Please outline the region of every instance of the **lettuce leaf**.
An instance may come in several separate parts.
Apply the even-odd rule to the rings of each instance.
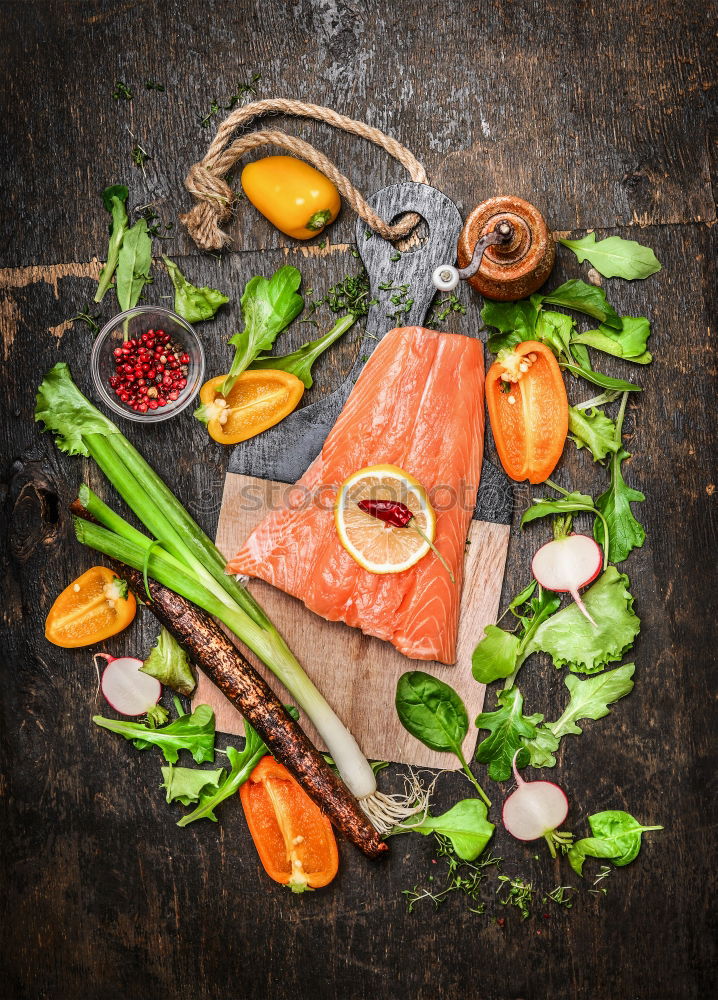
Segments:
[[[228,297],[219,291],[208,286],[198,287],[193,285],[183,274],[176,263],[163,255],[163,260],[173,284],[175,290],[174,303],[174,311],[188,322],[193,323],[212,319],[220,307],[229,301]]]
[[[645,501],[645,497],[643,493],[627,485],[623,478],[621,465],[631,455],[622,448],[612,456],[610,461],[611,481],[609,489],[596,499],[596,507],[604,517],[607,525],[610,542],[609,551],[612,562],[623,562],[634,548],[642,547],[647,536],[643,527],[633,514],[630,503]],[[603,544],[604,528],[600,519],[596,519],[594,526],[594,537],[599,544]]]
[[[202,794],[208,795],[217,789],[220,782],[225,776],[225,769],[205,770],[168,765],[160,768],[164,779],[160,787],[166,790],[166,803],[177,801],[186,806],[199,801]]]
[[[36,401],[35,420],[44,424],[44,430],[54,432],[58,449],[69,454],[89,457],[90,453],[84,440],[84,435],[95,434],[105,436],[122,433],[118,428],[86,399],[74,384],[67,364],[59,361],[45,377],[38,390]]]
[[[94,716],[93,721],[96,725],[122,735],[126,740],[131,740],[137,749],[147,749],[153,744],[161,749],[166,761],[172,765],[177,762],[179,751],[188,750],[197,764],[214,760],[215,719],[213,710],[207,705],[199,705],[191,715],[181,716],[169,725],[159,729],[153,729],[143,724]]]
[[[578,449],[585,447],[589,449],[595,461],[601,461],[610,453],[615,453],[620,446],[616,438],[616,423],[597,407],[590,407],[585,409],[569,406],[569,436],[575,443]]]
[[[640,629],[640,619],[633,613],[633,599],[628,589],[629,578],[610,565],[583,596],[585,604],[597,624],[596,629],[585,617],[574,602],[542,623],[534,635],[526,654],[541,651],[549,654],[556,668],[567,666],[572,673],[593,674],[604,669],[608,663],[620,660],[633,643]]]
[[[516,751],[520,751],[517,758],[517,768],[525,767],[529,761],[530,756],[524,745],[524,741],[533,739],[536,735],[538,725],[543,719],[543,715],[537,714],[527,717],[523,715],[523,698],[517,686],[500,692],[497,697],[499,708],[492,712],[482,712],[476,719],[476,728],[489,730],[491,734],[480,743],[476,752],[476,759],[489,766],[489,775],[493,780],[500,781],[508,780],[512,772],[512,762]]]
[[[196,681],[191,669],[187,655],[171,634],[163,627],[160,632],[155,645],[140,670],[154,677],[161,683],[184,695],[190,695],[196,686]]]

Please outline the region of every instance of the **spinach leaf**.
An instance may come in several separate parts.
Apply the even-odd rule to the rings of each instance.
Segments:
[[[148,234],[146,219],[141,218],[125,233],[119,253],[117,268],[116,289],[119,306],[123,312],[136,306],[142,290],[149,279],[152,260],[152,241]]]
[[[646,536],[645,530],[632,513],[631,503],[644,501],[645,497],[643,493],[627,485],[623,478],[621,468],[623,461],[631,456],[622,448],[610,458],[611,483],[608,490],[596,499],[596,506],[606,520],[610,542],[610,550],[612,562],[623,562],[634,548],[643,546]],[[604,537],[604,522],[598,519],[594,522],[594,538],[601,544]]]
[[[572,345],[581,344],[638,364],[649,364],[652,360],[652,356],[646,349],[647,340],[651,333],[650,322],[644,317],[623,317],[623,326],[620,332],[602,323],[598,329],[574,335],[571,341]]]
[[[579,279],[570,279],[552,292],[541,296],[542,302],[561,306],[584,313],[615,329],[620,330],[623,322],[614,309],[607,301],[605,293],[602,288],[591,285]]]
[[[160,787],[165,789],[167,803],[177,801],[186,806],[198,801],[202,793],[207,793],[211,790],[216,790],[225,773],[224,769],[212,770],[202,770],[194,768],[178,767],[171,765],[161,767],[164,781]]]
[[[428,835],[434,833],[447,837],[451,842],[454,851],[459,858],[466,861],[474,861],[484,849],[493,835],[495,827],[487,818],[487,806],[479,799],[467,799],[458,802],[445,813],[437,817],[425,816],[421,823],[414,825],[407,823],[395,828],[391,834],[413,832]]]
[[[532,598],[535,584],[527,586],[508,607],[519,619],[521,627],[517,633],[508,632],[495,625],[486,626],[484,636],[475,649],[472,658],[472,670],[474,678],[480,683],[488,684],[516,673],[528,655],[527,650],[534,634],[542,622],[557,610],[560,604],[560,598],[550,592],[540,588],[538,597]],[[523,614],[517,614],[517,610],[527,604],[527,611]]]
[[[174,311],[188,322],[193,323],[212,319],[220,307],[229,301],[228,297],[219,291],[208,286],[198,287],[189,282],[175,263],[163,255],[163,260],[173,284],[175,290],[174,303]]]
[[[633,643],[640,629],[640,621],[633,611],[633,599],[628,589],[629,579],[611,565],[583,595],[584,603],[597,625],[593,627],[574,602],[540,624],[525,654],[540,651],[550,654],[556,668],[567,666],[572,673],[593,674],[603,670],[608,663],[620,660]]]
[[[449,685],[422,670],[403,673],[398,682],[395,702],[398,715],[403,727],[430,749],[441,752],[451,752],[461,759],[463,755],[462,744],[468,732],[468,716],[462,699]]]
[[[146,749],[152,745],[159,746],[167,762],[173,764],[177,762],[179,750],[189,750],[197,764],[214,760],[215,719],[213,710],[207,705],[199,705],[191,715],[182,716],[169,725],[159,729],[154,729],[140,723],[108,719],[101,716],[94,716],[93,721],[97,725],[123,736],[128,740],[132,740],[136,749]]]
[[[433,751],[454,753],[460,762],[463,770],[487,806],[492,805],[472,773],[463,752],[462,745],[468,731],[468,716],[462,699],[453,688],[431,675],[422,671],[412,671],[402,675],[398,681],[395,700],[398,716],[405,729]]]
[[[578,449],[587,447],[591,453],[595,461],[601,461],[610,453],[616,452],[619,446],[615,439],[616,424],[601,410],[596,407],[583,408],[569,406],[569,436],[575,443]]]
[[[597,242],[595,233],[591,232],[581,239],[575,240],[561,238],[557,241],[574,252],[580,264],[588,260],[603,277],[620,277],[627,280],[644,279],[660,270],[661,266],[653,250],[634,241],[615,236],[609,237]]]
[[[617,379],[567,362],[559,361],[560,367],[568,371],[575,376],[583,378],[592,383],[606,390],[610,390],[622,392],[635,391],[642,391],[641,387],[627,381],[621,379]]]
[[[155,645],[140,670],[158,679],[161,683],[184,695],[190,695],[196,686],[196,682],[186,653],[170,633],[163,627],[160,632]]]
[[[279,268],[269,280],[260,276],[252,277],[245,287],[241,302],[245,325],[244,329],[233,336],[228,343],[235,346],[235,354],[230,371],[222,386],[221,392],[225,397],[229,394],[237,378],[261,352],[270,350],[276,338],[302,310],[304,305],[303,297],[296,292],[302,281],[300,271],[288,265]]]
[[[349,329],[355,321],[356,316],[351,313],[340,318],[328,333],[313,341],[306,343],[290,354],[282,356],[276,356],[261,354],[251,363],[250,368],[255,369],[265,369],[284,370],[300,378],[306,388],[310,388],[313,383],[311,372],[312,365],[321,354],[325,351]]]
[[[110,235],[106,262],[100,272],[98,287],[94,298],[94,302],[100,302],[109,288],[117,266],[119,253],[123,238],[128,226],[128,219],[126,204],[129,192],[127,187],[123,185],[113,185],[105,189],[102,194],[103,204],[111,216]]]
[[[642,834],[647,831],[662,830],[663,826],[642,826],[629,813],[619,810],[608,810],[588,817],[593,836],[575,842],[568,851],[568,860],[574,871],[581,877],[584,863],[587,857],[604,858],[611,860],[616,866],[624,866],[633,861],[640,851]]]
[[[537,714],[527,717],[523,715],[523,698],[518,688],[514,687],[500,692],[497,697],[499,708],[495,711],[481,713],[476,720],[476,726],[480,729],[488,729],[492,734],[480,743],[477,749],[476,758],[481,762],[489,765],[489,775],[493,780],[500,781],[508,780],[512,772],[512,762],[516,751],[520,751],[517,757],[517,768],[525,767],[529,761],[530,756],[524,745],[524,740],[531,740],[536,736],[537,726],[543,719],[543,715]]]

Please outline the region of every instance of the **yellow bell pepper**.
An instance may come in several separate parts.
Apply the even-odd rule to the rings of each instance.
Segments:
[[[234,444],[248,439],[275,425],[295,409],[302,397],[305,388],[303,382],[293,374],[280,370],[247,370],[241,373],[227,397],[221,395],[220,390],[227,376],[219,375],[206,382],[200,390],[201,407],[196,413],[199,419],[206,421],[209,434],[217,442],[223,444]]]
[[[269,156],[247,164],[242,171],[241,182],[244,193],[257,210],[273,225],[288,236],[300,240],[307,240],[317,235],[336,218],[341,206],[340,196],[334,184],[325,176],[310,164],[290,156]]]

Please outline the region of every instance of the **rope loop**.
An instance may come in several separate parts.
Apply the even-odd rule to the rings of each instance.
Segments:
[[[331,109],[290,99],[268,99],[254,102],[235,110],[221,122],[204,158],[191,167],[185,180],[185,186],[195,200],[195,205],[180,219],[197,245],[204,250],[220,250],[232,241],[222,227],[231,220],[234,194],[224,178],[246,153],[265,145],[277,146],[310,163],[333,182],[342,196],[369,227],[389,242],[406,237],[418,223],[420,216],[410,212],[393,226],[377,215],[347,177],[343,175],[325,155],[303,140],[278,130],[261,130],[244,134],[230,143],[234,131],[247,125],[252,119],[269,114],[282,114],[319,120],[370,141],[384,149],[406,168],[412,180],[419,183],[427,183],[427,175],[421,163],[401,144],[377,129],[349,118]]]

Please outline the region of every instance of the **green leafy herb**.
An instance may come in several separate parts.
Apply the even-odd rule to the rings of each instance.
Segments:
[[[462,860],[473,861],[480,855],[490,840],[495,828],[487,819],[487,808],[484,802],[477,799],[466,799],[457,803],[442,815],[437,817],[425,816],[421,823],[413,825],[409,822],[393,829],[392,834],[412,832],[428,835],[433,833],[443,835],[450,840],[454,851]]]
[[[199,705],[191,715],[182,716],[169,725],[159,729],[154,729],[140,723],[129,722],[94,716],[92,721],[99,726],[121,735],[127,740],[131,740],[137,749],[146,749],[155,744],[161,749],[166,761],[171,764],[176,763],[180,750],[189,750],[197,764],[214,760],[215,719],[213,710],[207,705]]]
[[[620,332],[603,323],[598,329],[574,335],[570,344],[581,344],[634,363],[647,364],[652,361],[652,356],[646,349],[647,340],[651,333],[650,322],[644,317],[623,317],[623,325]]]
[[[235,795],[262,757],[269,752],[261,738],[245,718],[244,722],[245,736],[245,745],[241,753],[232,747],[226,747],[226,753],[231,765],[230,773],[223,777],[216,788],[200,795],[197,807],[179,821],[177,825],[183,827],[199,819],[207,819],[217,822],[214,810],[225,800]],[[292,707],[287,708],[295,720],[299,713]]]
[[[114,185],[105,189],[102,194],[103,204],[111,216],[110,236],[106,263],[101,270],[96,294],[94,298],[95,303],[101,301],[110,285],[116,269],[121,245],[129,222],[126,208],[126,204],[129,193],[128,188],[122,185]]]
[[[605,293],[602,288],[591,285],[579,279],[570,279],[549,294],[541,296],[541,302],[561,306],[589,315],[610,327],[619,331],[622,327],[622,321],[614,309],[607,301]]]
[[[508,632],[495,625],[486,626],[484,636],[475,649],[472,658],[472,670],[474,678],[480,683],[487,684],[499,679],[515,675],[527,656],[527,650],[534,634],[542,622],[560,607],[560,598],[554,594],[539,587],[538,596],[532,597],[536,587],[535,580],[517,596],[509,606],[509,610],[519,619],[520,627],[515,633]],[[525,606],[525,611],[519,611]]]
[[[640,851],[642,832],[662,830],[663,826],[642,826],[629,813],[618,810],[609,810],[589,816],[589,823],[593,836],[575,842],[568,852],[568,859],[571,866],[578,875],[582,875],[586,857],[604,858],[610,860],[618,867],[624,866],[633,861]]]
[[[164,228],[166,234],[173,229],[173,223],[163,223],[159,215],[151,205],[146,205],[141,212],[141,217],[145,219],[148,229],[148,235],[151,237],[165,240],[170,238],[170,235],[161,235],[160,228]]]
[[[145,164],[151,157],[143,147],[138,144],[136,144],[131,151],[131,157],[132,163],[136,166],[143,168]]]
[[[261,352],[270,350],[276,338],[303,309],[304,301],[297,291],[301,283],[301,274],[296,268],[287,265],[277,270],[270,280],[260,276],[252,277],[245,287],[241,302],[245,326],[243,330],[232,337],[229,343],[235,346],[235,354],[230,371],[220,390],[225,397],[229,394],[237,378]]]
[[[574,252],[581,264],[587,259],[603,277],[620,277],[628,280],[643,279],[655,273],[662,268],[652,249],[633,241],[614,236],[596,242],[595,233],[591,232],[581,239],[575,240],[561,238],[557,241]]]
[[[174,303],[174,311],[190,323],[205,321],[213,318],[220,307],[228,302],[230,298],[217,290],[206,286],[198,287],[189,282],[179,269],[178,265],[163,255],[163,260],[172,281],[175,290]]]
[[[481,901],[481,890],[490,870],[500,865],[502,858],[493,856],[490,852],[480,858],[476,864],[459,860],[449,840],[440,834],[435,834],[437,844],[436,860],[444,860],[447,865],[447,879],[445,884],[439,889],[414,886],[412,890],[403,890],[401,894],[406,897],[408,912],[412,913],[416,904],[422,900],[430,900],[436,910],[443,904],[451,893],[458,892],[476,905],[468,908],[475,913],[484,913],[485,905]],[[429,880],[433,883],[433,877]]]
[[[534,338],[540,303],[540,296],[532,296],[532,298],[510,303],[506,302],[487,301],[481,311],[481,318],[485,325],[497,328],[504,337],[490,337],[488,341],[489,349],[494,352],[516,346],[520,342]]]
[[[643,493],[627,485],[622,474],[622,463],[631,455],[621,447],[623,421],[625,414],[627,395],[624,395],[616,424],[614,442],[618,448],[610,459],[611,482],[608,490],[596,499],[596,506],[605,520],[594,522],[594,536],[600,544],[607,530],[610,541],[611,558],[615,562],[620,562],[626,559],[632,550],[643,545],[647,533],[632,513],[631,503],[644,501],[645,497]]]
[[[562,737],[568,734],[581,735],[582,729],[576,724],[582,719],[598,720],[610,714],[610,705],[632,692],[635,665],[631,663],[596,675],[581,681],[573,674],[566,675],[565,682],[570,694],[570,699],[562,715],[554,723],[546,723],[539,728],[534,739],[525,744],[530,754],[530,764],[535,767],[554,767],[555,761],[554,754]]]
[[[251,363],[250,367],[256,369],[266,369],[283,370],[295,375],[303,382],[306,388],[310,388],[313,384],[313,379],[311,373],[312,366],[319,356],[325,351],[349,329],[355,321],[355,316],[350,313],[337,321],[329,332],[316,340],[306,343],[290,354],[282,356],[260,355]]]
[[[316,309],[325,303],[331,311],[336,314],[347,312],[358,318],[367,314],[370,306],[377,304],[377,299],[370,299],[370,285],[367,272],[363,269],[358,275],[347,276],[340,282],[331,287],[324,298],[313,302],[311,308]]]
[[[516,907],[521,914],[522,920],[526,920],[530,915],[530,908],[532,904],[535,891],[532,883],[517,877],[510,877],[506,875],[498,875],[498,880],[501,884],[497,890],[497,896],[499,903]]]
[[[461,747],[468,732],[468,717],[464,703],[455,690],[439,679],[422,671],[412,671],[403,674],[398,681],[395,702],[399,718],[405,729],[433,751],[454,753],[459,760],[464,771],[486,804],[490,807],[490,802],[471,772]]]
[[[131,101],[133,98],[133,92],[123,81],[116,81],[112,96],[116,100],[122,100]]]
[[[162,627],[156,643],[140,670],[158,679],[161,683],[182,694],[187,695],[191,694],[197,684],[191,669],[187,655],[183,649],[166,629]]]
[[[165,86],[158,82],[150,78],[145,80],[145,88],[148,90],[152,90],[160,92],[165,92]]]
[[[543,715],[537,714],[528,717],[523,715],[523,698],[517,686],[499,692],[497,698],[499,708],[492,712],[482,712],[476,719],[476,728],[489,730],[491,734],[480,743],[476,752],[476,758],[482,763],[489,765],[489,775],[493,780],[502,781],[508,780],[512,772],[512,761],[518,750],[517,767],[525,767],[529,761],[529,754],[523,742],[535,738],[538,724],[543,720]]]
[[[584,408],[569,406],[569,436],[576,444],[577,448],[587,447],[595,460],[601,462],[608,454],[616,451],[618,446],[615,441],[615,423],[603,411],[596,407]]]
[[[164,781],[160,787],[165,788],[167,804],[177,801],[186,806],[199,801],[202,795],[208,796],[216,791],[221,780],[225,777],[224,769],[212,770],[204,770],[168,765],[161,768]]]
[[[452,293],[443,297],[437,297],[436,301],[432,304],[432,310],[426,322],[427,327],[432,328],[443,322],[452,314],[466,314],[466,308],[460,301],[455,293]]]
[[[141,218],[124,234],[118,257],[116,287],[118,302],[122,311],[133,308],[139,300],[143,288],[150,279],[150,272],[152,261],[152,243],[148,234],[146,221]]]
[[[542,623],[531,640],[527,653],[540,651],[550,654],[556,668],[567,666],[572,673],[592,674],[603,670],[610,662],[619,661],[631,646],[640,629],[640,621],[633,611],[633,599],[628,589],[629,579],[611,565],[583,595],[584,602],[591,616],[597,624],[595,628],[586,618],[574,602]]]
[[[97,321],[100,317],[100,313],[91,313],[92,306],[88,304],[89,305],[85,305],[84,309],[71,318],[71,322],[84,322],[93,334],[99,332],[100,327]]]
[[[238,86],[236,93],[224,99],[227,103],[222,105],[217,98],[213,99],[208,110],[205,114],[199,113],[198,118],[199,124],[203,127],[208,127],[215,116],[219,114],[220,110],[233,110],[236,105],[248,94],[256,95],[256,83],[261,79],[261,75],[257,73],[253,75],[249,82]]]
[[[592,383],[606,390],[610,390],[622,392],[638,391],[642,391],[641,387],[629,382],[625,380],[614,378],[567,362],[559,361],[560,367],[568,371],[575,376],[583,378]]]

